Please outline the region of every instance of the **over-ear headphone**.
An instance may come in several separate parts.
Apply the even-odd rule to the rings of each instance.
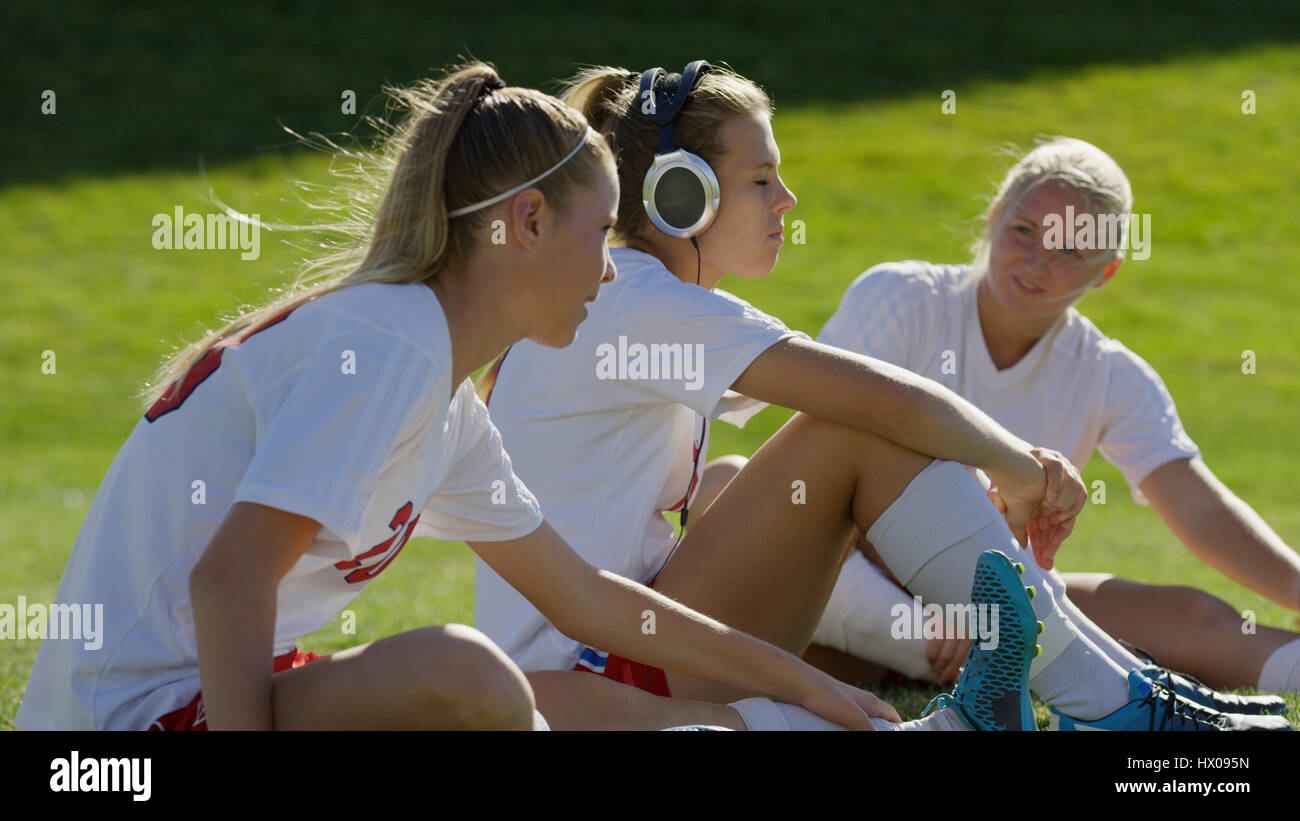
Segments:
[[[651,223],[663,233],[676,238],[692,238],[706,230],[716,216],[720,200],[720,188],[716,174],[704,159],[676,146],[673,122],[700,78],[711,67],[705,60],[690,62],[681,74],[666,74],[660,66],[643,72],[636,104],[658,127],[658,149],[643,182],[643,203]]]

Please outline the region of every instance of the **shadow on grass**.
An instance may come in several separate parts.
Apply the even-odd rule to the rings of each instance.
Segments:
[[[84,0],[78,3],[8,4],[0,14],[0,30],[7,34],[0,93],[6,115],[5,149],[0,152],[0,184],[122,171],[167,168],[194,171],[201,155],[213,164],[292,143],[276,121],[303,131],[366,133],[354,114],[341,113],[343,90],[355,90],[358,113],[376,100],[382,82],[409,83],[465,53],[496,62],[510,83],[548,88],[581,62],[676,67],[695,57],[726,62],[767,87],[780,105],[887,98],[924,91],[935,93],[981,80],[1016,80],[1035,73],[1102,63],[1143,63],[1300,39],[1300,14],[1291,0],[1262,0],[1240,16],[1223,12],[1220,3],[1196,0],[1168,4],[1109,2],[1031,8],[1005,0],[977,4],[947,0],[926,5],[835,0],[814,4],[768,0],[729,0],[676,15],[660,7],[605,5],[598,14],[562,0],[509,4],[398,2],[375,7],[337,0],[210,3],[200,8],[126,8],[108,0]],[[55,91],[55,114],[41,114],[42,94]]]

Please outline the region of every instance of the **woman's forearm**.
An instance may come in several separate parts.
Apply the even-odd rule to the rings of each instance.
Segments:
[[[1175,459],[1154,470],[1138,486],[1177,537],[1194,555],[1231,579],[1289,608],[1300,609],[1300,556],[1279,537],[1257,512],[1219,480],[1200,458]]]
[[[793,703],[801,703],[816,676],[824,675],[800,662],[795,656],[695,612],[650,589],[603,570],[594,570],[581,583],[583,593],[572,601],[557,628],[578,641],[629,658],[684,675],[707,680]]]
[[[273,728],[271,662],[277,588],[246,579],[231,578],[233,574],[211,569],[201,573],[197,567],[190,584],[204,706],[210,730],[268,730]]]
[[[799,410],[837,424],[872,433],[929,456],[956,461],[983,469],[993,477],[1041,477],[1041,468],[1030,452],[1030,445],[1008,431],[968,401],[938,383],[892,365],[818,343],[793,338],[772,346],[757,358],[735,383],[734,389],[764,401]]]
[[[1235,581],[1255,590],[1275,602],[1292,609],[1300,610],[1300,557],[1267,524],[1259,515],[1244,502],[1235,497],[1211,517],[1206,525],[1187,534],[1184,542],[1193,553]]]

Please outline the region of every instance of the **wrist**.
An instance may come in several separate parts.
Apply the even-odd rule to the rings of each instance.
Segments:
[[[1022,486],[1045,482],[1045,472],[1042,464],[1034,454],[1032,447],[1027,443],[1019,441],[1006,453],[1002,464],[983,468],[993,481],[1001,487]]]

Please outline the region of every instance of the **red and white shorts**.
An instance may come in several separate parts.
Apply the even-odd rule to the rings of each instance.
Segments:
[[[573,670],[589,672],[641,689],[662,697],[671,697],[666,680],[664,670],[589,647],[585,647]]]
[[[148,729],[152,731],[208,731],[201,691],[186,705],[155,720]],[[310,652],[303,652],[295,649],[274,658],[273,674],[301,667],[311,662],[330,657]]]

